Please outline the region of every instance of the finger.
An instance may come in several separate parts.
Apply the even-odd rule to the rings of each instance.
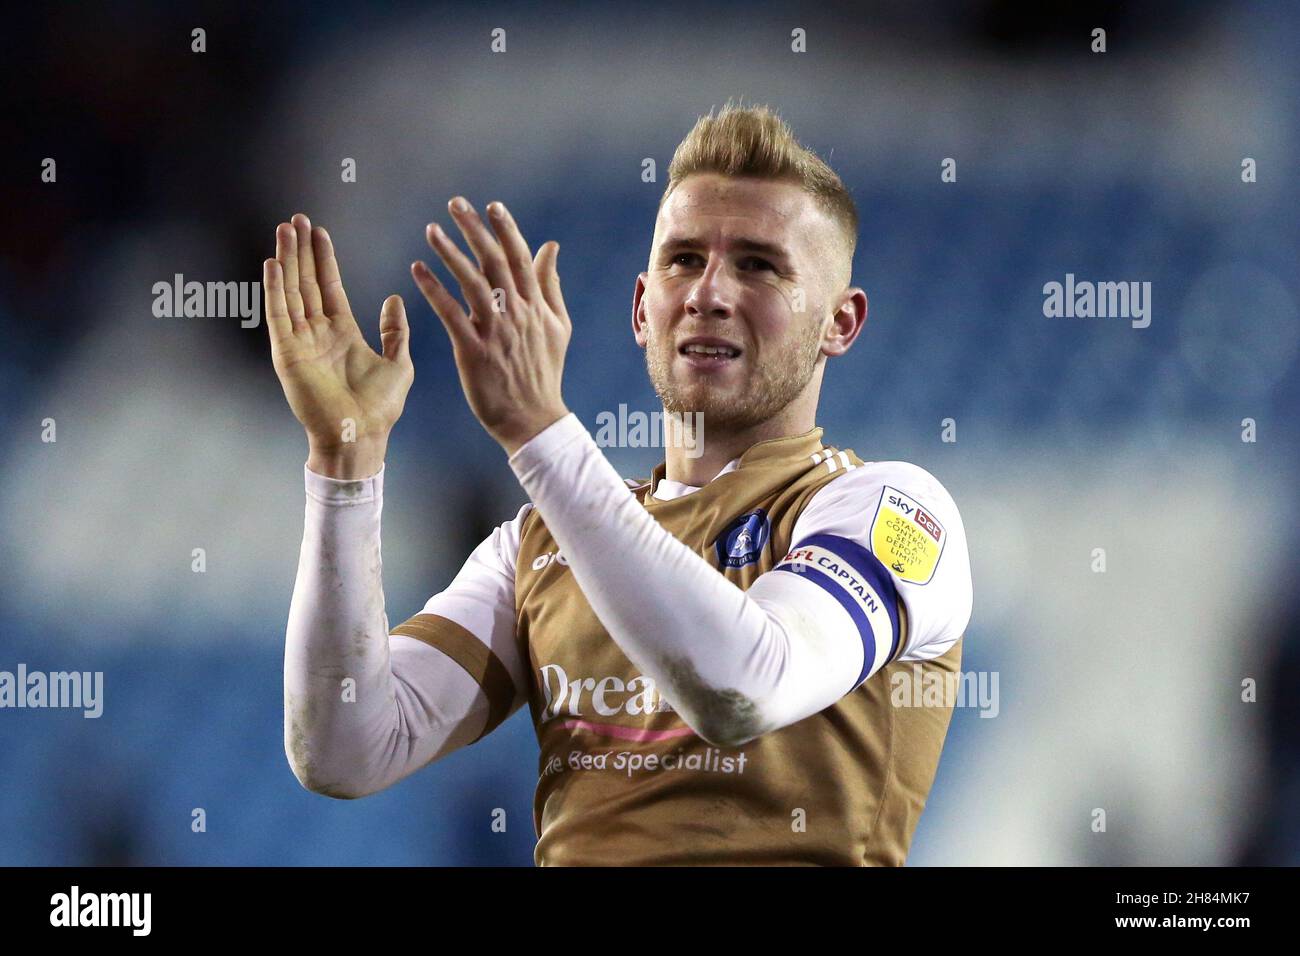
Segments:
[[[381,309],[380,324],[380,332],[383,356],[390,361],[410,362],[409,343],[410,331],[402,297],[394,294],[386,298]]]
[[[277,245],[276,258],[281,262],[287,307],[296,328],[299,323],[305,322],[305,314],[299,287],[299,279],[297,241],[296,231],[291,223],[281,223],[277,228]]]
[[[482,321],[487,322],[495,313],[496,303],[492,293],[492,286],[482,271],[469,260],[436,222],[426,227],[426,239],[444,264],[457,280],[469,306]]]
[[[505,290],[507,298],[514,296],[517,291],[509,263],[498,239],[487,227],[472,206],[462,197],[456,197],[449,204],[449,210],[478,262],[481,271],[492,287]]]
[[[437,278],[429,267],[423,261],[417,261],[410,266],[413,278],[428,302],[443,323],[455,347],[476,340],[478,335],[473,319],[465,313],[458,300]]]
[[[543,297],[552,312],[569,326],[570,322],[563,300],[557,266],[559,242],[551,241],[546,243],[539,249],[532,266]]]
[[[323,311],[332,318],[342,314],[351,315],[351,309],[343,285],[331,238],[323,227],[317,226],[311,231],[317,279],[322,301]]]
[[[305,313],[308,318],[313,318],[323,314],[320,290],[316,278],[315,260],[313,253],[310,221],[306,215],[300,213],[294,215],[291,220],[296,233],[298,254],[299,286]]]
[[[273,344],[284,339],[292,337],[293,328],[284,293],[283,268],[277,259],[271,258],[264,261],[263,276],[263,285],[265,308],[270,336]]]
[[[489,218],[506,256],[515,287],[525,300],[531,302],[538,301],[540,290],[534,271],[531,252],[513,216],[503,203],[495,202],[487,206]]]

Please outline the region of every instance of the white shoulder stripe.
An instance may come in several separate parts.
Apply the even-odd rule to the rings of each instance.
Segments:
[[[828,465],[828,473],[834,473],[839,467],[846,471],[852,470],[858,466],[850,462],[845,451],[840,451],[833,446],[828,446],[809,456],[815,465],[824,462]]]

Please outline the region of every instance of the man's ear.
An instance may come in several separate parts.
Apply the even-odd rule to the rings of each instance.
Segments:
[[[839,308],[833,315],[822,344],[822,352],[830,357],[845,354],[865,326],[868,312],[868,299],[863,289],[851,286],[844,294],[844,298]]]
[[[638,275],[635,285],[632,308],[632,325],[634,336],[638,346],[645,348],[648,339],[644,314],[643,299],[645,288],[645,279],[649,273],[643,272]]]

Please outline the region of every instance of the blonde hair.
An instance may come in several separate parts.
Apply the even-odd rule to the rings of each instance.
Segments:
[[[669,167],[669,181],[659,204],[660,208],[680,183],[688,176],[700,173],[714,173],[732,177],[750,177],[794,182],[814,198],[819,206],[841,230],[849,261],[856,246],[859,219],[856,206],[844,182],[820,157],[797,141],[788,125],[767,106],[742,107],[729,101],[715,117],[713,110],[699,118],[693,128],[677,147]]]

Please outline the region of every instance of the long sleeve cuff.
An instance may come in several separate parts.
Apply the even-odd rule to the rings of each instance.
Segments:
[[[383,480],[385,469],[383,465],[375,475],[360,479],[338,479],[324,476],[314,472],[304,462],[304,473],[306,492],[313,499],[324,504],[359,504],[382,500]]]
[[[574,443],[590,438],[589,433],[575,414],[570,413],[546,428],[523,445],[510,457],[509,462],[522,484],[526,485],[530,476],[537,470],[559,462],[563,450]]]

